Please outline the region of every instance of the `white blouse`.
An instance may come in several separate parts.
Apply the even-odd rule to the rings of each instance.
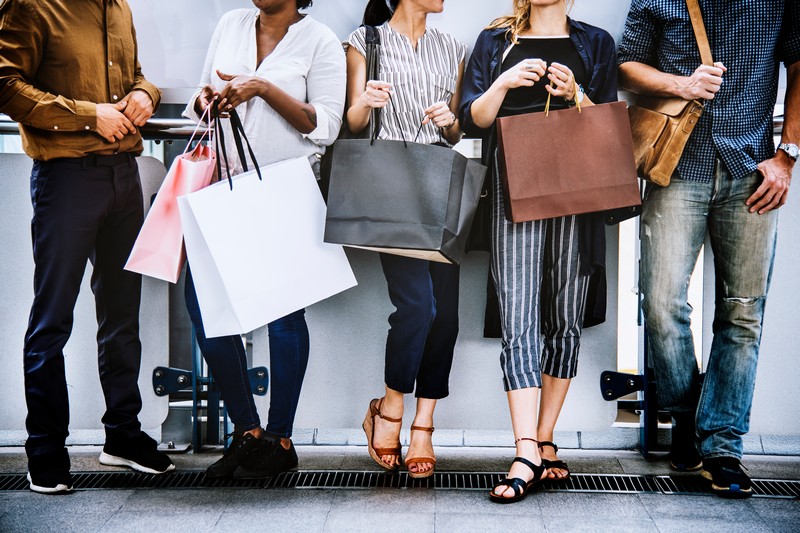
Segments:
[[[310,103],[316,110],[317,128],[309,134],[301,134],[262,99],[254,98],[236,108],[260,166],[295,157],[306,156],[312,161],[324,153],[325,147],[333,143],[340,131],[346,91],[346,63],[342,44],[328,27],[308,16],[289,27],[288,32],[261,64],[257,66],[256,27],[259,9],[238,9],[224,14],[217,26],[209,47],[199,86],[211,84],[221,91],[226,83],[217,76],[216,70],[229,75],[257,76],[269,81],[299,101]],[[230,166],[237,175],[242,170],[231,135],[230,120],[222,120]],[[200,93],[199,89],[190,100],[183,115],[199,123],[201,117],[194,110],[195,102]]]

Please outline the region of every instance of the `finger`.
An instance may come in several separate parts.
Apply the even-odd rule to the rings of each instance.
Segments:
[[[728,71],[727,70],[727,67],[721,62],[715,62],[714,65],[715,67],[720,69],[724,72]]]
[[[224,81],[229,81],[233,80],[235,76],[224,73],[219,70],[216,70],[216,75],[217,73],[218,77]]]
[[[769,189],[768,185],[766,183],[762,183],[754,193],[746,200],[745,204],[751,208],[749,210],[751,213],[756,211],[764,205],[765,205],[764,196],[768,193]]]

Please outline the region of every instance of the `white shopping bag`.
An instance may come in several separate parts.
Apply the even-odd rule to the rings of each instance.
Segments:
[[[207,338],[248,332],[279,318],[350,288],[357,284],[342,247],[323,242],[326,208],[307,158],[296,158],[261,168],[262,181],[254,170],[235,177],[231,188],[226,180],[178,199],[186,249]]]

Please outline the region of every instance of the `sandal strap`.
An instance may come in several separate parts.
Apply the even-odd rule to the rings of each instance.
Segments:
[[[497,494],[497,488],[505,486],[511,488],[514,492],[514,497],[520,496],[527,488],[529,483],[521,478],[505,478],[494,486],[491,493]]]
[[[554,468],[569,471],[567,463],[562,460],[548,460],[543,458],[542,463],[547,469]]]
[[[401,447],[385,448],[373,448],[374,452],[379,456],[401,456]]]
[[[518,456],[513,459],[512,463],[517,462],[521,463],[528,467],[535,475],[538,470],[542,468],[542,465],[536,465],[529,460],[523,457]]]
[[[428,457],[422,456],[423,457],[418,457],[408,458],[408,456],[405,460],[406,465],[412,464],[425,463],[429,463],[436,464],[436,459],[432,457]]]
[[[434,432],[435,428],[433,427],[429,427],[412,425],[410,428],[411,431],[416,431],[414,430],[420,431],[424,431],[432,434]]]
[[[538,447],[541,448],[547,446],[552,447],[555,453],[557,453],[559,449],[557,445],[552,442],[548,441],[541,441],[538,443]]]
[[[382,419],[392,423],[402,423],[402,418],[394,418],[386,416],[382,414],[381,410],[383,398],[378,399],[373,399],[370,403],[370,409],[372,417],[378,416]]]

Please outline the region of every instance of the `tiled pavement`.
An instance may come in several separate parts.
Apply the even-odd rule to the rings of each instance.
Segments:
[[[603,494],[540,492],[515,505],[491,504],[484,492],[420,489],[318,490],[286,489],[223,489],[141,490],[86,490],[63,496],[44,496],[26,492],[0,492],[0,532],[57,531],[149,532],[248,531],[282,532],[353,531],[376,532],[590,531],[733,532],[800,532],[800,500],[753,498],[746,500],[728,500],[708,495],[681,496],[653,494]],[[646,460],[634,452],[565,450],[562,455],[574,472],[622,474],[669,474],[664,457]],[[298,447],[302,470],[375,470],[363,447]],[[512,450],[493,448],[437,448],[441,470],[499,472],[506,467]],[[744,460],[753,478],[800,479],[800,457],[747,456]],[[71,448],[73,471],[112,470],[97,463],[98,448]],[[11,473],[25,471],[25,459],[19,448],[0,449],[0,472]],[[179,470],[198,470],[217,459],[218,453],[174,455]]]

